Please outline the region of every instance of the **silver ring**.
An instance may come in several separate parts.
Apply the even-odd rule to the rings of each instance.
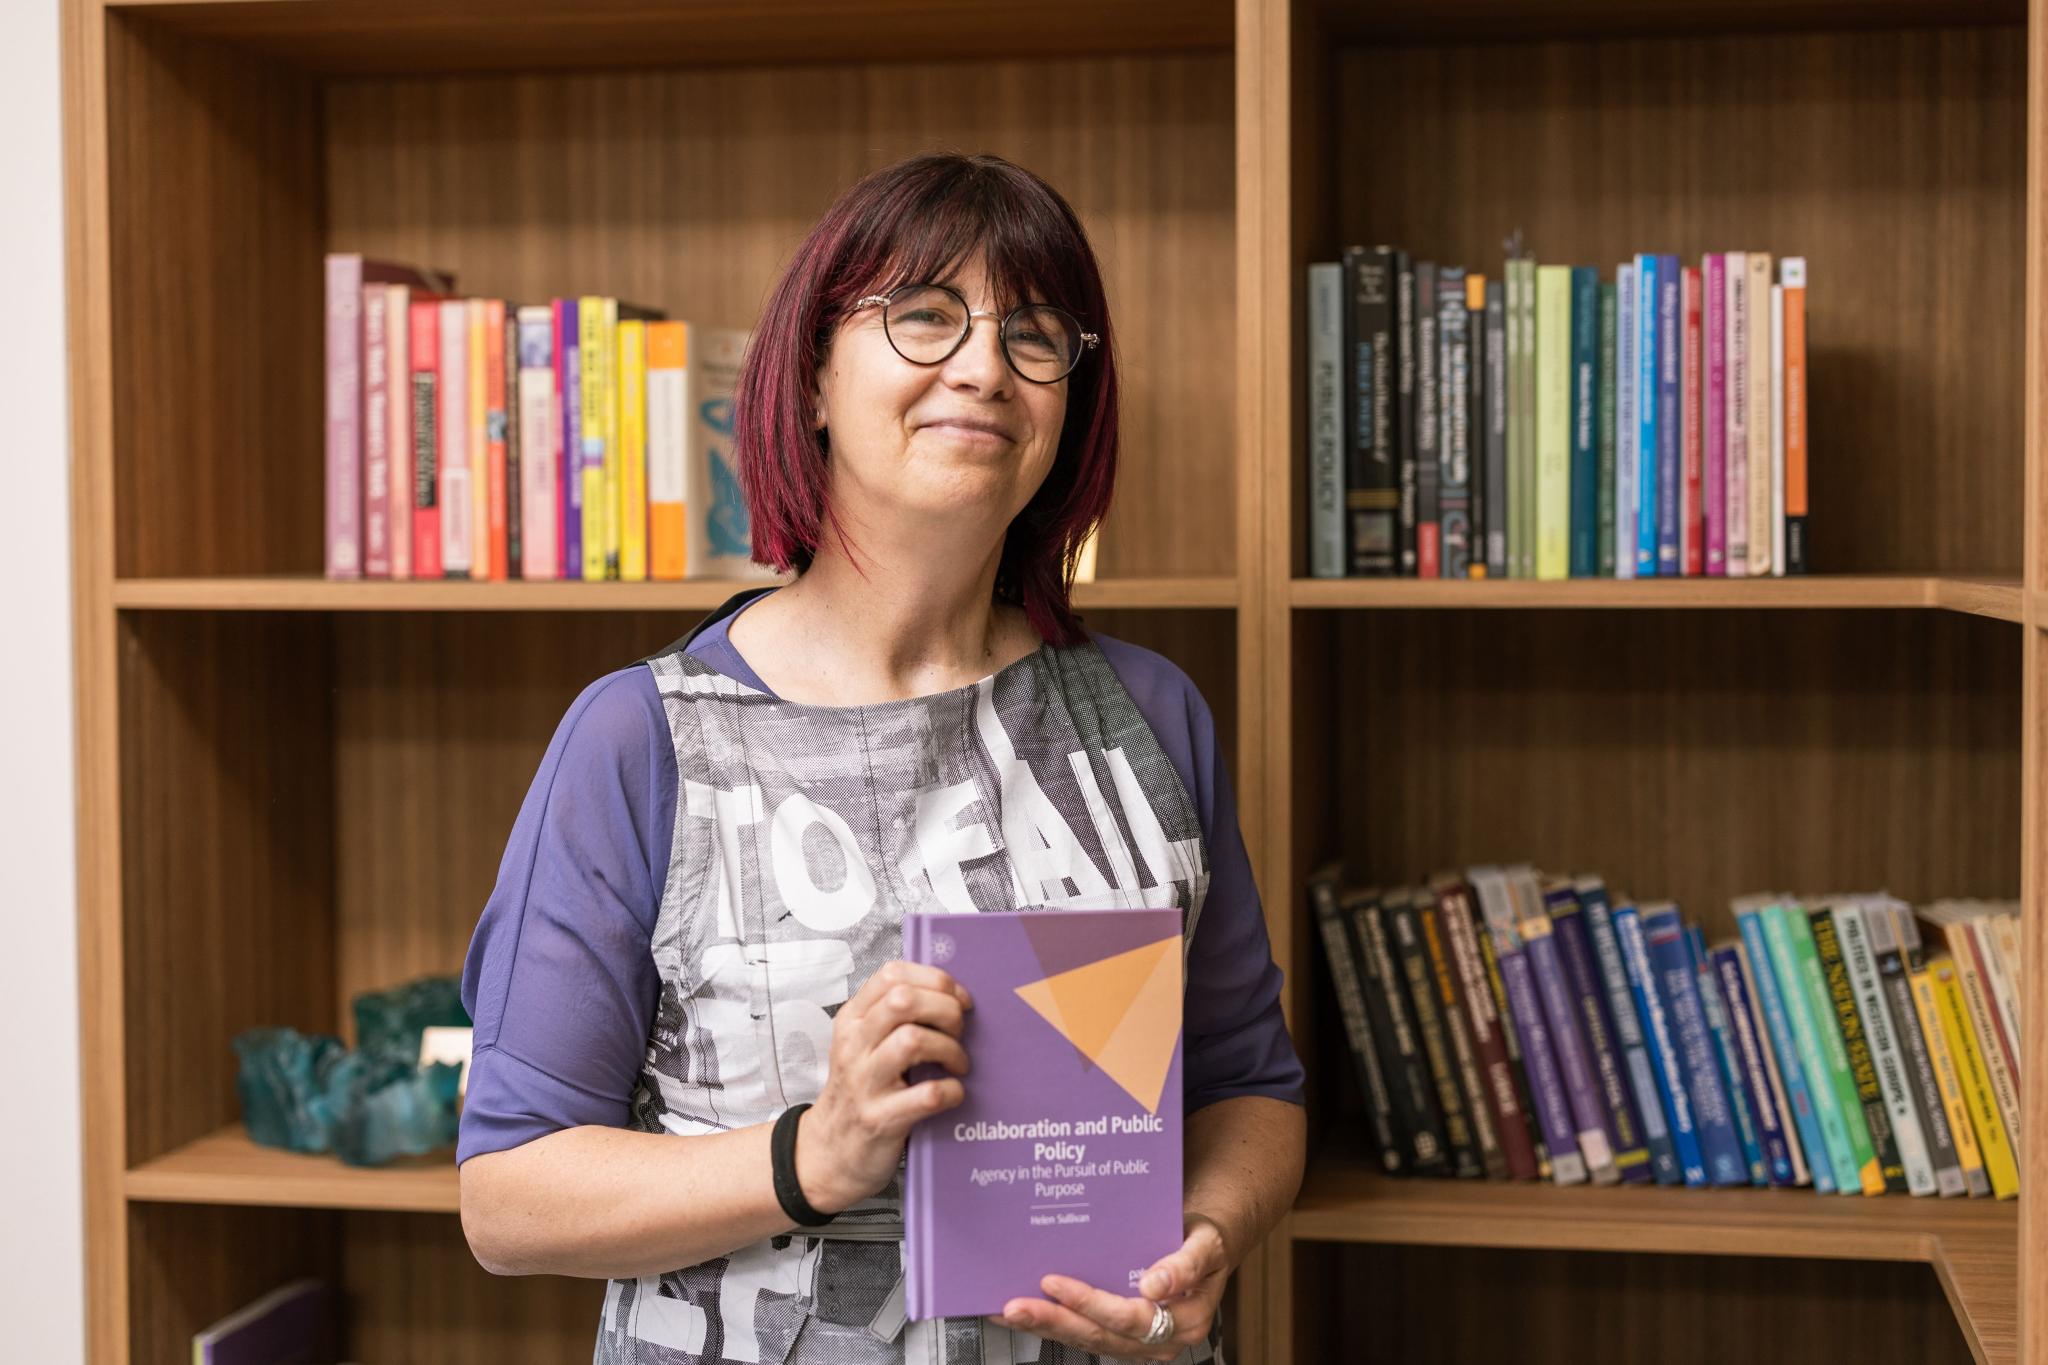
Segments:
[[[1165,1343],[1175,1330],[1174,1319],[1169,1309],[1163,1304],[1154,1302],[1154,1318],[1149,1328],[1139,1340],[1145,1345],[1156,1346]]]

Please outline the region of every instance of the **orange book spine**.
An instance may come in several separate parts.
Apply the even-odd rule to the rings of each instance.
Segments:
[[[1806,260],[1802,257],[1790,257],[1779,263],[1784,302],[1783,403],[1785,458],[1784,479],[1785,547],[1784,571],[1789,575],[1809,573],[1806,297]]]
[[[650,575],[654,580],[673,581],[686,577],[686,487],[685,466],[686,432],[685,380],[688,346],[688,324],[681,322],[649,322],[646,329],[646,469]]]
[[[505,389],[504,324],[505,305],[501,299],[484,300],[484,329],[483,333],[488,535],[488,578],[500,581],[508,579],[507,398]]]

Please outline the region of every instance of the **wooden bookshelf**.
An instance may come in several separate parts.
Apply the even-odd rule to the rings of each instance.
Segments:
[[[601,1289],[583,1281],[494,1279],[467,1256],[445,1159],[367,1171],[253,1146],[240,1127],[229,1039],[260,1023],[342,1032],[353,993],[459,965],[523,791],[563,709],[588,680],[672,641],[739,584],[337,583],[321,578],[321,252],[354,249],[448,266],[476,294],[614,293],[713,321],[749,322],[782,260],[838,190],[874,166],[935,145],[1000,151],[1049,176],[1081,211],[1108,276],[1125,383],[1125,456],[1096,582],[1078,594],[1091,626],[1168,653],[1216,709],[1310,1087],[1314,1163],[1294,1213],[1238,1274],[1226,1315],[1232,1359],[1258,1365],[1372,1355],[1385,1343],[1333,1303],[1416,1317],[1487,1317],[1471,1286],[1538,1285],[1514,1309],[1623,1323],[1591,1359],[1683,1358],[1703,1303],[1761,1358],[1821,1359],[1847,1315],[1872,1324],[1857,1359],[2048,1364],[2036,1246],[2048,1245],[2048,1158],[2029,1162],[2019,1205],[1397,1183],[1363,1169],[1346,1055],[1304,908],[1307,871],[1332,855],[1379,880],[1505,857],[1594,870],[1674,897],[1720,931],[1726,896],[1774,882],[2025,896],[2030,983],[2047,979],[2041,691],[2048,595],[2041,457],[2044,17],[2010,0],[1709,0],[1647,7],[1618,0],[957,2],[939,0],[637,0],[64,0],[84,1113],[90,1357],[96,1365],[183,1360],[191,1331],[295,1273],[326,1275],[346,1292],[352,1357],[550,1362],[588,1352]],[[1492,272],[1516,226],[1541,258],[1603,264],[1637,248],[1802,251],[1812,266],[1814,577],[1802,581],[1442,583],[1309,580],[1303,489],[1303,268],[1355,240],[1394,240]],[[1516,1359],[1581,1365],[1584,1331],[1503,1336]],[[2029,1002],[2025,1055],[2041,1056],[2042,1011]],[[1422,1328],[1402,1358],[1449,1358]]]

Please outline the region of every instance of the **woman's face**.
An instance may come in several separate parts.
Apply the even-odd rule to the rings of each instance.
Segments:
[[[1033,496],[1053,464],[1065,415],[1069,378],[1049,385],[1025,381],[1009,367],[999,343],[1000,317],[974,317],[968,338],[950,358],[936,365],[914,365],[895,352],[885,332],[882,307],[873,305],[841,321],[818,376],[821,423],[829,432],[832,497],[844,511],[849,501],[875,511],[886,510],[962,531],[992,525],[998,535]],[[977,311],[997,311],[983,261],[977,256],[946,280]]]

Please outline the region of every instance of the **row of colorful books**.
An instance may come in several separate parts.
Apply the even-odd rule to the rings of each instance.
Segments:
[[[1703,576],[1760,577],[1809,572],[1806,261],[1758,252],[1710,253],[1695,267],[1672,255],[1638,254],[1603,281],[1597,268],[1508,259],[1501,278],[1413,259],[1405,250],[1380,245],[1307,266],[1308,515],[1311,575],[1522,578]]]
[[[748,513],[731,467],[732,393],[748,333],[665,319],[658,312],[594,294],[529,305],[456,295],[452,274],[334,252],[326,257],[326,573],[329,578],[607,579],[760,578],[765,572],[751,563]]]
[[[1610,898],[1600,877],[1548,878],[1530,866],[1484,867],[1385,892],[1349,886],[1334,862],[1311,879],[1311,901],[1382,1167],[1392,1174],[1698,1186],[1809,1186],[1818,1193],[2015,1197],[2019,1143],[2019,924],[2016,902],[1941,901],[1918,911],[1887,894],[1741,897],[1732,906],[1739,935],[1710,946],[1673,903]]]

